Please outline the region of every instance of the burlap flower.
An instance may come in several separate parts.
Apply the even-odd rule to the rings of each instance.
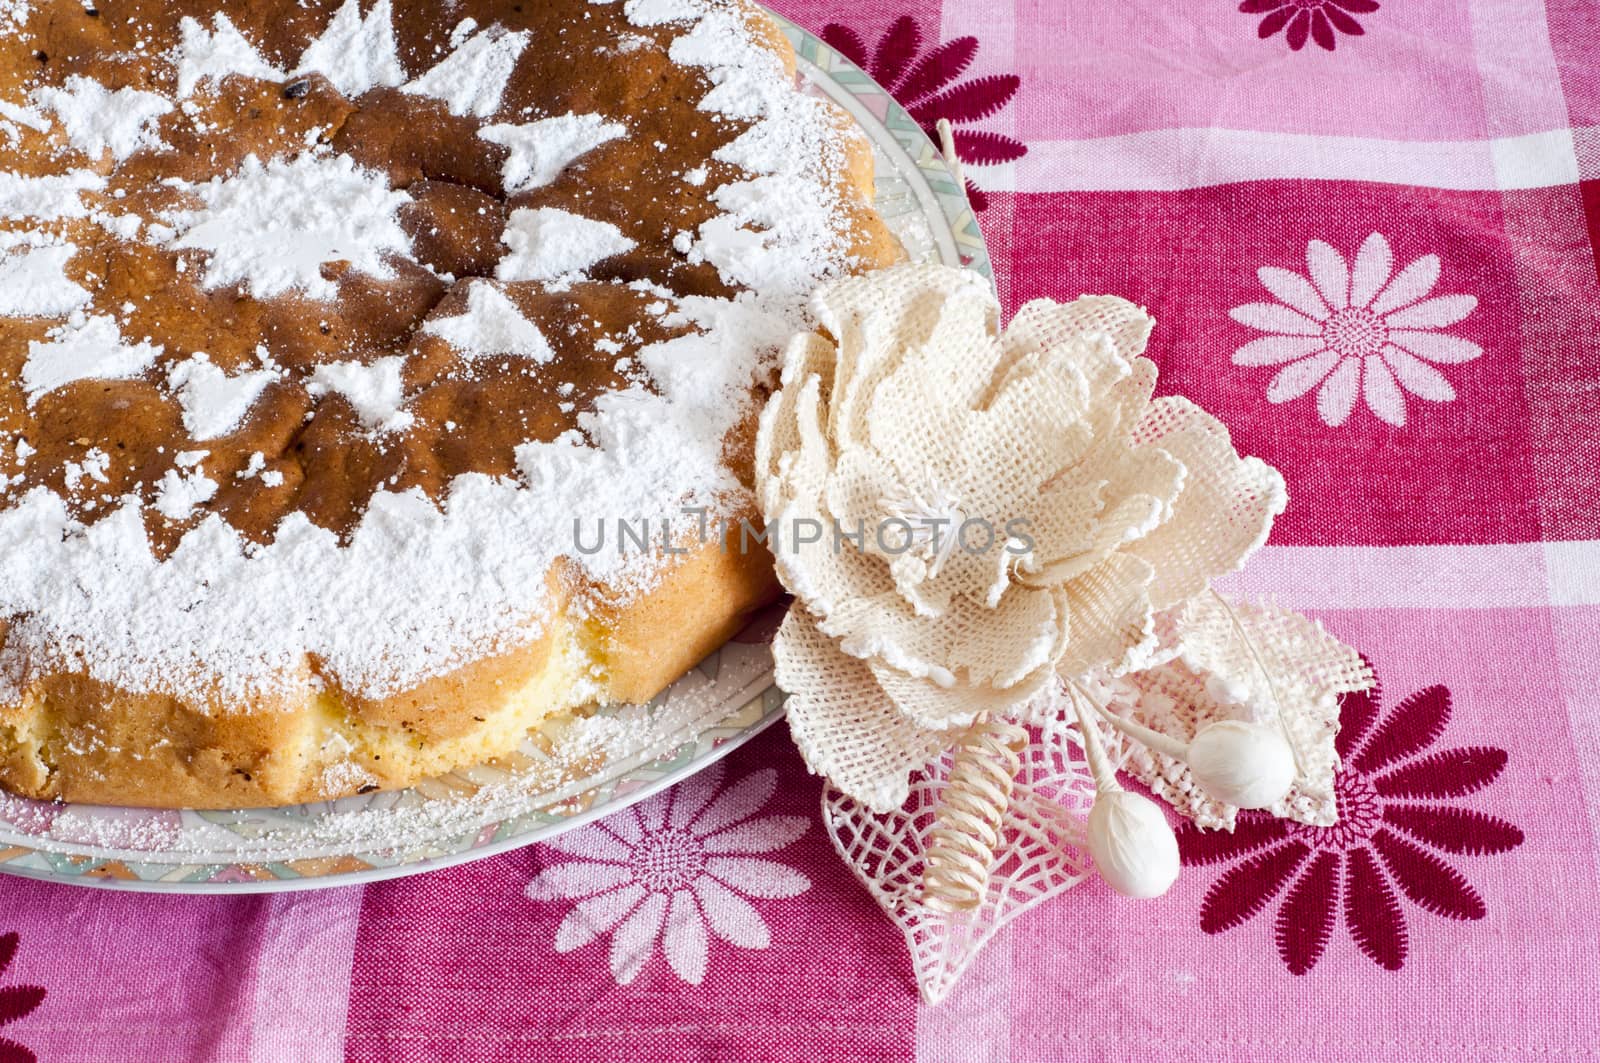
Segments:
[[[1000,335],[998,307],[979,277],[953,268],[915,265],[836,282],[814,296],[813,311],[825,333],[798,336],[787,350],[781,389],[763,413],[757,444],[757,495],[774,534],[778,575],[797,600],[774,644],[780,685],[791,692],[790,727],[811,769],[875,810],[897,807],[906,797],[907,773],[923,766],[982,714],[1013,716],[1059,674],[1121,674],[1141,667],[1157,648],[1155,617],[1205,590],[1213,578],[1236,568],[1263,540],[1285,497],[1280,476],[1266,464],[1236,455],[1224,426],[1182,397],[1152,399],[1156,367],[1140,356],[1154,322],[1140,308],[1112,296],[1027,304]]]

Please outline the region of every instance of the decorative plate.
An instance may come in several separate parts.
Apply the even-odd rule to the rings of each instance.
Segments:
[[[34,802],[0,793],[0,872],[97,887],[181,893],[245,893],[348,885],[433,870],[520,847],[621,809],[709,765],[782,717],[783,696],[772,683],[772,664],[767,645],[782,612],[774,608],[651,702],[550,725],[532,735],[511,762],[459,771],[412,788],[314,804],[223,812],[124,808]],[[987,250],[963,190],[918,124],[871,78],[821,41],[775,15],[794,46],[807,90],[829,97],[847,109],[872,140],[877,166],[876,206],[913,258],[966,266],[992,279]]]

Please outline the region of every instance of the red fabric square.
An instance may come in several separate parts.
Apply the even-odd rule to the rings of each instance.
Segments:
[[[1500,194],[1329,182],[1284,181],[1241,184],[1165,193],[1094,193],[1017,196],[1010,302],[1091,292],[1123,295],[1148,307],[1159,323],[1149,351],[1161,368],[1161,391],[1189,396],[1228,423],[1242,452],[1260,456],[1284,471],[1292,500],[1275,530],[1275,542],[1296,544],[1372,544],[1532,541],[1541,531],[1521,360],[1521,301],[1508,253]],[[1325,285],[1347,284],[1353,300],[1385,312],[1341,315],[1323,306],[1321,322],[1292,310],[1240,310],[1282,303],[1257,275],[1267,266],[1281,289],[1310,290],[1308,257],[1319,244]],[[1396,369],[1347,361],[1390,333],[1424,355],[1395,355]],[[1283,351],[1239,350],[1281,328],[1304,333],[1303,357],[1284,360]],[[1275,403],[1298,390],[1288,369],[1314,358],[1298,371],[1304,394]],[[1383,254],[1360,250],[1377,233]],[[1339,282],[1340,269],[1361,277]]]

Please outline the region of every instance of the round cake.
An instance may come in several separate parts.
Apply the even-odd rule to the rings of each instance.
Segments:
[[[768,555],[732,528],[755,512],[749,491],[752,428],[783,342],[806,323],[807,296],[821,280],[893,262],[901,251],[874,211],[868,145],[838,108],[797,88],[790,46],[758,7],[734,0],[0,0],[0,787],[28,796],[103,803],[210,808],[296,803],[397,786],[506,754],[550,716],[655,696],[776,594]]]

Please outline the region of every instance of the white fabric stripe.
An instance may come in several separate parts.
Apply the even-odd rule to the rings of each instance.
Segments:
[[[1544,0],[1467,0],[1466,4],[1485,117],[1490,130],[1537,128],[1566,121],[1568,113]]]
[[[1564,128],[1506,138],[1462,141],[1408,141],[1206,128],[1157,130],[1085,140],[1029,140],[1027,157],[1006,166],[974,167],[974,173],[985,190],[1039,193],[1074,191],[1170,191],[1257,180],[1307,179],[1361,181],[1460,190],[1509,190],[1557,186],[1576,182],[1579,171],[1572,130]]]
[[[1350,546],[1322,547],[1268,546],[1254,556],[1243,571],[1218,582],[1219,588],[1233,595],[1273,595],[1286,606],[1307,609],[1421,608],[1462,609],[1600,605],[1600,541],[1552,543],[1382,547]]]
[[[1550,604],[1560,606],[1592,605],[1600,603],[1600,542],[1591,541],[1550,542],[1544,544],[1545,564],[1549,574]]]
[[[290,893],[274,896],[263,918],[264,938],[257,956],[250,1033],[250,1060],[254,1063],[340,1063],[343,1059],[352,965],[363,890],[356,886],[307,893]]]

